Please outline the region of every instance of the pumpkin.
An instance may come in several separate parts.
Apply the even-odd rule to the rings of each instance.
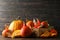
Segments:
[[[42,21],[41,23],[42,27],[48,28],[48,22],[46,21]]]
[[[2,32],[2,36],[5,37],[11,37],[12,32],[9,30],[7,25],[6,25],[4,30]]]
[[[11,38],[20,37],[20,30],[16,30],[12,33]]]
[[[56,37],[58,33],[57,32],[54,28],[50,30],[51,37]]]
[[[9,30],[13,31],[21,29],[23,25],[23,21],[21,20],[15,20],[13,21],[12,21],[9,27]]]
[[[31,21],[27,21],[26,24],[26,26],[31,28],[35,26],[34,25],[33,21],[29,20]]]
[[[7,35],[9,34],[7,34],[9,30],[8,29],[4,29],[2,32],[2,36],[5,37],[9,36]]]

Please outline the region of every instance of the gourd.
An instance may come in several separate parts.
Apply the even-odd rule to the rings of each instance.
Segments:
[[[21,29],[23,25],[23,21],[21,20],[15,20],[13,21],[12,21],[9,27],[9,30],[13,31]]]
[[[22,28],[23,24],[23,22],[20,18],[20,17],[19,15],[16,19],[11,22],[8,29],[12,31],[19,30]]]

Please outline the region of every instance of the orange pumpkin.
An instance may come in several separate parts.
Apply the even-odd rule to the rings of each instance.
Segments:
[[[57,32],[54,28],[50,30],[51,37],[56,37],[58,33]]]
[[[33,21],[29,20],[31,21],[27,21],[26,24],[26,26],[32,28],[30,27],[34,27],[34,25]]]
[[[9,34],[7,34],[9,30],[8,29],[4,29],[2,32],[2,36],[5,37],[9,36],[7,35]]]
[[[13,21],[12,21],[9,27],[9,30],[13,31],[21,29],[23,25],[23,21],[21,20],[15,20]]]
[[[12,33],[11,38],[20,37],[21,35],[20,34],[20,30],[16,30]]]
[[[5,25],[5,28],[2,32],[2,36],[5,37],[11,37],[12,31],[9,30],[7,25]]]

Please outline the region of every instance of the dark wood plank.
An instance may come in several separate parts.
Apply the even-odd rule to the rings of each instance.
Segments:
[[[0,0],[3,2],[37,2],[46,1],[48,0]]]

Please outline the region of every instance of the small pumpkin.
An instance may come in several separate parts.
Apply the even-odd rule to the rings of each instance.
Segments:
[[[26,22],[26,26],[31,28],[35,26],[34,25],[33,21],[30,20]]]
[[[5,37],[11,37],[12,32],[9,30],[7,25],[6,25],[4,30],[2,32],[2,36]]]
[[[13,32],[11,36],[11,38],[20,37],[20,30],[17,30]]]
[[[9,30],[13,31],[18,30],[20,30],[21,29],[23,25],[23,21],[21,20],[15,20],[13,21],[12,21],[9,27]]]
[[[52,34],[50,36],[52,37],[56,37],[58,33],[57,32],[54,28],[50,30],[50,34]]]
[[[9,35],[7,34],[9,30],[7,28],[2,31],[2,35],[3,37],[7,37]]]

